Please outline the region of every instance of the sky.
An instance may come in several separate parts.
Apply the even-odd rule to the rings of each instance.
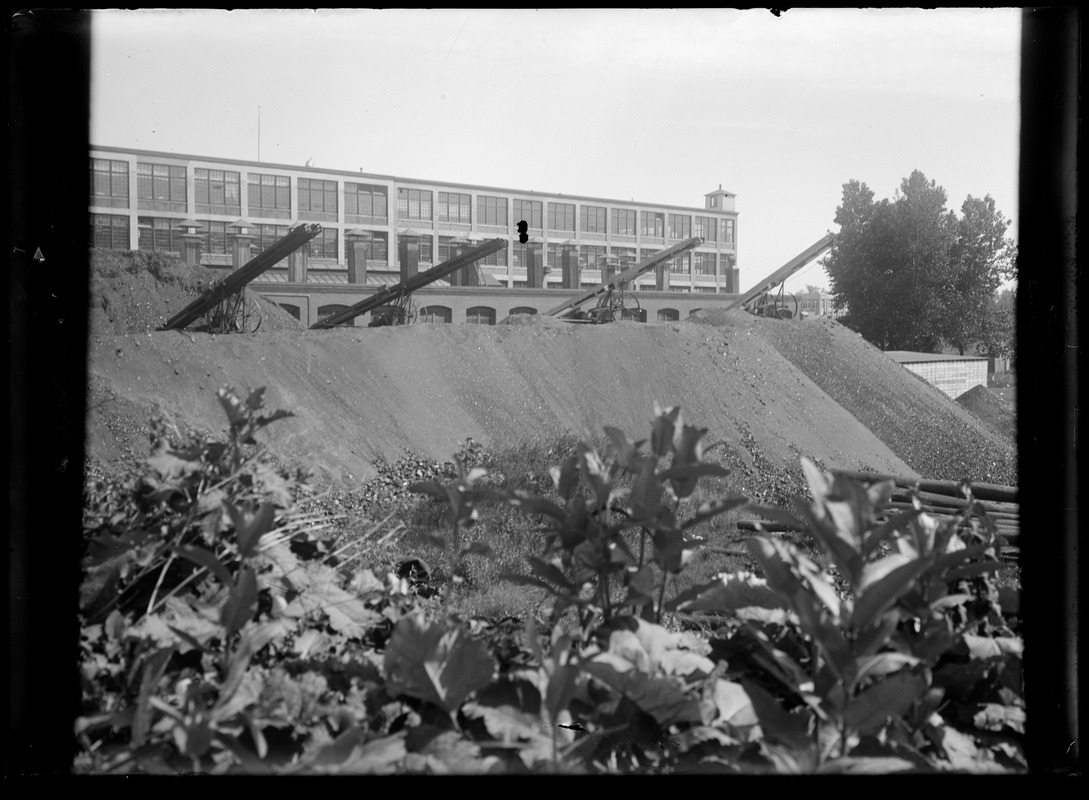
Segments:
[[[430,180],[703,208],[705,194],[721,187],[736,194],[738,262],[744,292],[831,231],[844,184],[858,179],[880,199],[894,197],[902,181],[917,169],[946,190],[948,208],[957,212],[967,197],[992,196],[1016,240],[1019,120],[1020,10],[1013,8],[875,9],[815,8],[786,10],[680,9],[95,10],[92,15],[91,144],[300,165]],[[815,261],[786,283],[790,292],[829,282]]]

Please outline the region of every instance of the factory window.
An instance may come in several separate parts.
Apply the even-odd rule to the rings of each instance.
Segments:
[[[555,231],[562,231],[575,232],[575,204],[553,203],[548,203],[548,224],[550,230]]]
[[[697,252],[693,254],[693,268],[694,274],[715,276],[715,253],[709,253]]]
[[[515,307],[510,310],[510,315],[535,315],[539,312],[535,308],[523,306]]]
[[[165,202],[177,207],[184,212],[186,206],[186,171],[184,167],[142,162],[137,162],[137,180],[138,200]]]
[[[398,188],[397,210],[399,219],[409,219],[432,220],[432,194],[430,190]]]
[[[702,238],[706,241],[717,241],[718,226],[715,218],[699,216],[695,216],[694,235]]]
[[[511,248],[511,266],[515,268],[525,268],[527,261],[528,246],[516,242]]]
[[[345,215],[377,218],[384,222],[387,218],[387,195],[385,187],[379,186],[345,182]]]
[[[438,216],[440,221],[467,224],[471,224],[471,198],[470,194],[449,193],[439,191],[438,196]]]
[[[603,245],[584,245],[580,247],[579,261],[580,266],[591,269],[599,268],[600,264],[600,259],[607,254],[607,248]]]
[[[478,306],[467,309],[466,314],[466,322],[470,324],[490,325],[494,325],[496,321],[496,314],[495,309],[484,306]]]
[[[334,228],[323,228],[320,234],[308,242],[308,248],[309,256],[314,258],[338,260],[338,231]]]
[[[337,182],[333,181],[298,178],[298,208],[300,213],[308,217],[326,221],[336,221],[338,209],[337,200]]]
[[[659,322],[679,321],[679,311],[671,308],[664,308],[657,311],[657,318]]]
[[[277,305],[288,313],[297,320],[301,320],[301,308],[297,305],[285,303],[275,303]]]
[[[691,253],[684,253],[674,257],[670,263],[670,272],[677,274],[689,274],[691,270]]]
[[[625,269],[636,264],[636,248],[618,247],[611,248],[611,254],[618,257],[620,268]]]
[[[290,187],[290,178],[286,176],[279,176],[266,174],[250,173],[248,177],[248,201],[249,213],[256,216],[275,216],[277,211],[289,214],[291,210]],[[274,212],[269,214],[263,212]]]
[[[367,250],[367,255],[368,263],[378,262],[378,265],[388,265],[388,240],[386,232],[376,232],[372,231]]]
[[[420,237],[406,236],[399,236],[398,241],[417,241],[419,249],[418,263],[432,263],[434,254],[433,247],[433,239],[429,236]]]
[[[160,250],[165,251],[180,252],[182,241],[181,237],[182,231],[176,227],[181,220],[168,218],[146,217],[138,217],[138,249],[144,251]]]
[[[317,310],[317,316],[319,321],[336,314],[346,311],[348,306],[341,304],[330,304],[321,306]],[[354,325],[354,320],[350,320],[343,322],[337,324],[340,326],[350,327]]]
[[[198,212],[209,213],[235,214],[240,212],[240,172],[205,169],[194,169],[194,180],[195,200]]]
[[[613,233],[619,235],[636,236],[636,212],[632,210],[614,208],[611,211]]]
[[[228,246],[227,231],[228,222],[205,220],[197,220],[202,227],[198,232],[202,235],[201,252],[205,254],[229,254],[230,250]]]
[[[641,214],[641,235],[645,237],[664,238],[664,227],[665,225],[664,214],[656,212],[643,211]]]
[[[432,305],[421,308],[418,312],[417,317],[417,321],[423,323],[452,323],[452,310],[448,307],[437,305]]]
[[[477,221],[479,225],[502,226],[508,226],[508,208],[506,199],[499,197],[479,195],[477,205]]]
[[[129,217],[122,215],[90,214],[90,239],[92,247],[119,250],[126,250],[130,249],[129,230]]]
[[[673,239],[685,239],[691,237],[691,216],[687,215],[671,214],[668,216],[669,228],[669,237]]]
[[[735,244],[735,220],[731,219],[723,220],[724,228],[724,234],[723,241],[729,244]]]
[[[258,253],[262,252],[287,235],[288,231],[288,227],[283,225],[275,225],[261,224],[256,226],[256,235],[251,246],[254,251]],[[283,259],[278,263],[282,263],[287,259]]]
[[[634,321],[644,323],[647,321],[647,309],[641,308],[625,307],[621,313],[621,319],[623,320]]]
[[[128,163],[124,161],[91,158],[90,163],[90,194],[93,199],[107,199],[99,205],[115,205],[121,207],[127,207],[129,194],[128,175]]]
[[[580,211],[580,215],[581,231],[585,233],[606,233],[606,207],[590,206],[582,205]]]
[[[519,200],[515,198],[513,208],[514,222],[526,221],[528,228],[542,230],[543,205],[540,201]]]

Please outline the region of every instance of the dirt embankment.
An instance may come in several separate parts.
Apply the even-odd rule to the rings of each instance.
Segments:
[[[605,425],[619,426],[634,438],[646,438],[655,403],[682,406],[687,421],[709,428],[706,442],[725,441],[723,460],[741,471],[746,492],[807,454],[828,466],[912,475],[1016,483],[1014,453],[967,412],[834,322],[762,320],[737,310],[704,323],[575,325],[542,319],[516,326],[421,325],[393,328],[345,328],[323,331],[263,328],[258,334],[209,335],[205,333],[95,327],[90,341],[89,451],[100,462],[117,465],[146,454],[146,419],[154,407],[183,427],[217,434],[225,424],[214,390],[227,383],[241,390],[266,386],[266,405],[295,413],[263,433],[271,451],[284,462],[305,465],[332,481],[353,483],[373,477],[375,459],[396,460],[408,451],[437,460],[448,460],[468,437],[492,447],[553,439],[563,432],[597,439]],[[136,274],[122,273],[108,285],[135,283]],[[167,315],[183,308],[190,298],[175,300]]]

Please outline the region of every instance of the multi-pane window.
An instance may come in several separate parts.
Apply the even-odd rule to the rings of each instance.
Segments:
[[[351,216],[362,216],[379,218],[384,221],[387,217],[387,192],[385,187],[380,186],[345,182],[345,214]]]
[[[337,181],[299,178],[298,183],[298,208],[300,212],[309,212],[329,215],[335,220],[338,208],[337,201]]]
[[[713,242],[718,240],[717,234],[718,230],[717,219],[711,217],[695,216],[694,231],[694,235],[702,238],[706,241]]]
[[[279,225],[260,224],[256,226],[256,234],[252,246],[255,251],[259,253],[276,243],[280,239],[287,235],[288,231],[288,226]]]
[[[636,236],[636,214],[635,210],[622,209],[612,208],[611,212],[612,230],[615,235]]]
[[[691,237],[691,216],[678,214],[668,214],[669,232],[669,237],[673,239],[685,239]]]
[[[562,231],[575,232],[575,204],[555,203],[550,202],[548,205],[548,226],[551,231]]]
[[[724,232],[723,241],[728,244],[735,244],[735,220],[731,219],[727,219],[723,220]]]
[[[186,167],[142,162],[137,162],[137,195],[139,200],[160,201],[185,204],[187,200],[186,195]]]
[[[633,247],[616,247],[612,249],[612,254],[617,257],[621,268],[626,268],[630,266],[634,266],[636,262],[636,249]]]
[[[482,195],[478,195],[477,210],[477,223],[481,225],[508,226],[508,204],[506,198]]]
[[[580,223],[581,231],[585,233],[606,233],[606,207],[590,206],[583,205],[580,209]]]
[[[138,246],[139,250],[144,251],[160,250],[180,252],[182,241],[181,237],[182,231],[177,228],[180,221],[176,219],[152,217],[138,217],[138,224],[139,233]]]
[[[432,192],[427,190],[399,188],[397,202],[398,215],[400,219],[432,220]]]
[[[421,308],[417,314],[417,322],[424,323],[450,323],[452,320],[452,309],[441,305],[432,305]]]
[[[250,215],[263,216],[263,212],[286,212],[290,214],[291,209],[290,186],[290,177],[255,173],[250,173],[248,177],[248,203]]]
[[[197,220],[202,227],[199,231],[202,237],[201,250],[203,254],[229,254],[231,251],[228,244],[227,231],[228,222],[205,220]]]
[[[693,273],[699,275],[715,275],[715,265],[716,253],[697,252],[693,254]]]
[[[337,260],[338,256],[338,233],[337,228],[325,227],[318,236],[310,240],[308,244],[309,256],[315,258]]]
[[[202,205],[214,205],[228,207],[236,211],[240,208],[240,172],[198,168],[194,170],[195,203]]]
[[[555,271],[562,269],[562,255],[564,248],[563,244],[553,243],[548,243],[546,253],[546,263]]]
[[[118,205],[126,205],[129,195],[128,172],[128,163],[124,161],[91,158],[90,163],[90,195],[94,198],[109,198],[114,201],[121,200],[126,201]]]
[[[471,224],[471,196],[468,194],[440,192],[438,194],[438,216],[440,221],[446,222]]]
[[[663,213],[655,212],[641,211],[641,235],[645,237],[664,238],[665,219]]]
[[[370,241],[368,253],[368,261],[378,262],[382,264],[388,264],[388,241],[386,232],[372,232],[372,237]]]
[[[606,255],[608,249],[603,245],[584,245],[580,247],[580,265],[586,268],[593,269],[600,267],[600,258]]]
[[[496,321],[496,312],[494,308],[483,306],[478,306],[467,309],[466,314],[466,323],[473,324],[494,325]]]
[[[691,270],[691,253],[685,253],[674,257],[670,263],[670,272],[677,274],[689,274]]]
[[[433,259],[433,242],[432,237],[428,236],[422,237],[402,236],[398,239],[405,241],[414,241],[418,244],[419,250],[419,263],[431,263]]]
[[[121,250],[126,250],[130,248],[129,235],[129,217],[124,215],[90,214],[90,239],[92,247]]]
[[[528,228],[541,230],[543,226],[543,205],[541,201],[535,201],[514,199],[513,204],[514,223],[524,221],[527,223]]]

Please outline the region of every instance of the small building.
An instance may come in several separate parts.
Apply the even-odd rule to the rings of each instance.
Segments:
[[[954,399],[978,385],[987,386],[988,376],[988,358],[983,356],[971,356],[949,355],[903,351],[886,351],[886,355]]]

